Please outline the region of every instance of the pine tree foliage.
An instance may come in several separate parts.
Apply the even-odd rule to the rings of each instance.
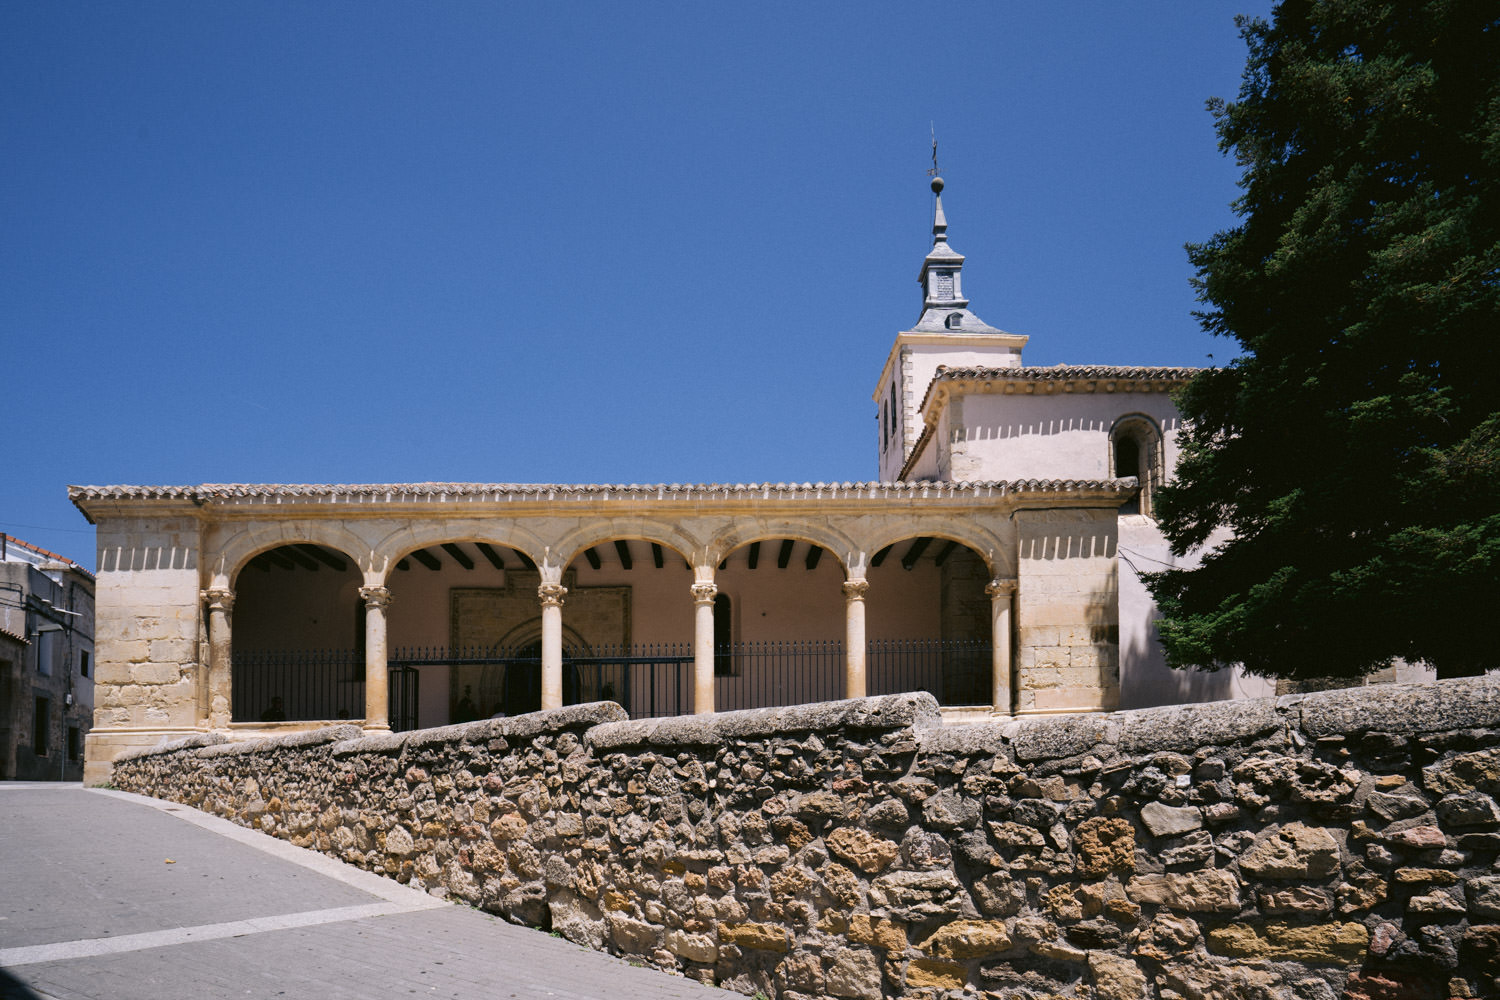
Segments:
[[[1250,55],[1237,101],[1210,101],[1222,147],[1243,167],[1237,226],[1189,248],[1207,331],[1238,341],[1240,357],[1195,379],[1180,399],[1188,424],[1175,483],[1162,490],[1158,508],[1163,528],[1178,554],[1207,545],[1201,567],[1156,574],[1148,582],[1165,617],[1159,627],[1170,663],[1218,668],[1236,661],[1264,677],[1358,676],[1398,658],[1433,663],[1444,676],[1500,667],[1500,193],[1500,6],[1491,0],[1284,0],[1270,21],[1241,20]]]

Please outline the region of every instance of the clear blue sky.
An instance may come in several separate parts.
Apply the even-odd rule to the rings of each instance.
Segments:
[[[929,122],[936,122],[952,246],[968,256],[964,288],[987,323],[1031,337],[1025,363],[1202,364],[1233,349],[1198,330],[1183,245],[1229,225],[1238,169],[1218,151],[1205,98],[1235,96],[1246,54],[1232,15],[1268,12],[1267,1],[1226,3],[559,3],[9,3],[0,7],[0,324],[7,392],[0,529],[93,565],[93,531],[65,499],[67,484],[242,482],[664,482],[861,480],[875,475],[874,384],[893,338],[919,315],[918,265],[930,244]]]

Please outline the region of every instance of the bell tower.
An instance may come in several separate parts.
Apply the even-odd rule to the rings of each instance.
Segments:
[[[948,245],[948,227],[942,199],[945,182],[941,176],[934,176],[930,184],[935,197],[932,246],[922,263],[918,278],[923,291],[922,311],[915,326],[900,333],[888,355],[873,397],[877,405],[877,449],[879,477],[883,482],[898,479],[925,427],[924,415],[918,411],[937,367],[1019,367],[1026,336],[1011,334],[986,323],[968,308],[970,300],[963,294],[962,273],[965,257]]]

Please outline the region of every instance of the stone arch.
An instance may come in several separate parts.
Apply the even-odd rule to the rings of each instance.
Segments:
[[[372,551],[370,543],[342,524],[334,522],[298,520],[272,522],[240,530],[217,546],[213,558],[204,562],[208,577],[204,586],[231,588],[237,583],[240,573],[253,558],[261,553],[281,546],[301,543],[317,545],[338,551],[351,561],[363,574],[368,574]]]
[[[425,520],[410,522],[386,534],[374,544],[369,575],[371,585],[386,585],[400,560],[416,550],[449,542],[480,541],[517,550],[541,566],[546,547],[536,535],[523,529],[514,519],[463,518],[448,520]]]
[[[737,549],[752,542],[779,539],[790,539],[818,545],[829,552],[839,563],[842,570],[847,574],[849,566],[858,558],[859,546],[849,535],[830,524],[821,524],[804,519],[751,517],[736,520],[728,526],[715,533],[706,546],[707,561],[714,566]]]
[[[630,540],[654,542],[674,551],[691,565],[695,557],[703,548],[703,543],[671,520],[633,517],[629,518],[611,518],[587,521],[563,535],[553,547],[553,551],[567,554],[566,559],[560,561],[559,566],[564,568],[571,564],[589,548],[617,540]]]
[[[945,518],[935,522],[925,520],[908,522],[904,526],[887,528],[868,536],[866,552],[871,556],[888,546],[909,539],[925,536],[956,542],[972,550],[983,559],[991,575],[1000,578],[1014,578],[1017,570],[1012,546],[1008,546],[996,534],[969,521],[961,521],[956,518]]]

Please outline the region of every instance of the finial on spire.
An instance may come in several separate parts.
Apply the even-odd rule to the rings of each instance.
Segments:
[[[937,142],[935,136],[935,125],[930,120],[930,129],[932,138],[931,142],[932,148],[932,160],[933,164],[932,168],[927,171],[929,175],[935,178],[939,175],[940,171],[938,164],[937,149]],[[935,180],[939,187],[941,183]]]

